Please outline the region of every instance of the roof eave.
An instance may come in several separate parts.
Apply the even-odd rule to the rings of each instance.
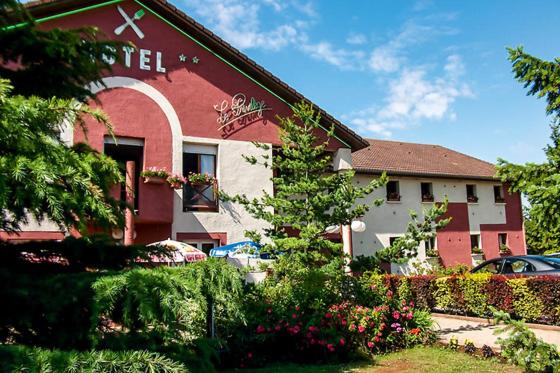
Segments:
[[[409,171],[379,170],[381,169],[355,168],[356,174],[363,174],[380,175],[384,172],[389,176],[397,176],[420,177],[432,178],[447,179],[466,179],[471,180],[494,181],[501,181],[497,176],[479,175],[446,174],[440,173],[429,173]]]

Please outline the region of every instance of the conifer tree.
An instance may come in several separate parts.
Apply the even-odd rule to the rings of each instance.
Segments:
[[[102,112],[91,110],[84,102],[94,94],[88,89],[89,83],[99,82],[105,72],[110,71],[109,59],[119,60],[117,48],[122,47],[120,43],[100,40],[101,36],[96,28],[84,28],[76,30],[38,30],[33,19],[19,2],[12,0],[0,0],[0,94],[0,230],[18,231],[31,215],[39,221],[46,218],[67,230],[74,228],[85,232],[88,224],[115,225],[122,222],[122,214],[118,203],[110,196],[110,186],[121,180],[120,170],[114,161],[83,144],[68,147],[62,137],[63,123],[76,123],[84,125],[82,117],[88,114],[111,129],[108,120]]]
[[[544,150],[547,159],[543,164],[529,163],[522,165],[513,164],[503,159],[498,159],[498,174],[504,182],[509,183],[511,191],[524,193],[530,206],[524,215],[528,222],[526,226],[527,242],[534,251],[541,252],[547,249],[557,251],[560,244],[560,58],[550,61],[545,61],[527,54],[522,47],[508,49],[513,72],[516,79],[528,89],[527,95],[534,95],[540,98],[545,98],[547,103],[546,113],[551,116],[551,144],[547,145]]]
[[[251,164],[260,164],[273,171],[274,195],[264,191],[261,197],[251,199],[244,195],[229,196],[222,192],[222,198],[242,205],[254,217],[270,223],[264,234],[272,241],[275,250],[306,253],[317,258],[321,257],[321,253],[331,253],[340,249],[340,244],[334,244],[325,237],[325,230],[329,227],[347,225],[367,212],[372,206],[359,201],[387,182],[387,178],[384,174],[363,187],[358,187],[353,182],[354,170],[347,170],[332,172],[332,157],[327,148],[334,133],[334,127],[328,130],[326,140],[321,141],[316,134],[320,129],[320,116],[309,103],[300,102],[293,107],[293,115],[288,117],[279,117],[281,147],[272,150],[272,156],[269,156],[271,149],[270,145],[259,143],[254,144],[266,153],[259,159],[253,156],[243,156]],[[257,240],[262,238],[254,232],[247,232],[250,237]],[[383,201],[375,200],[373,205],[378,205]]]

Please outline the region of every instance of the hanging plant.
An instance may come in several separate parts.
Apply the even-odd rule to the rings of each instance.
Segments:
[[[182,189],[184,184],[188,181],[187,180],[184,176],[176,174],[172,174],[174,175],[169,175],[166,179],[172,189]]]
[[[206,173],[203,174],[190,172],[186,178],[188,183],[191,184],[213,184],[216,182],[216,178],[213,176]]]

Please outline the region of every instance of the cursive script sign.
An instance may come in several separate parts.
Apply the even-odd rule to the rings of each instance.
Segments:
[[[237,121],[244,123],[252,122],[252,121],[263,118],[263,111],[271,110],[271,108],[267,107],[264,101],[258,101],[252,96],[248,101],[246,96],[242,93],[238,93],[232,97],[231,102],[224,100],[219,104],[214,105],[214,109],[218,112],[217,122],[219,126],[218,130],[221,130]]]

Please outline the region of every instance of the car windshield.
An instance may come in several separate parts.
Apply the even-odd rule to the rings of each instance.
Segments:
[[[550,257],[540,259],[545,263],[550,265],[556,269],[560,269],[560,258]]]

